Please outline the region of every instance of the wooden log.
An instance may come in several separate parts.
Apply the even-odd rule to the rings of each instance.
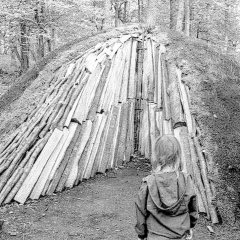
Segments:
[[[138,42],[135,40],[133,40],[132,47],[131,59],[130,68],[129,83],[128,90],[128,98],[134,99],[136,96],[136,79],[137,75],[136,71],[137,57],[137,48]]]
[[[44,126],[45,124],[45,120],[43,120],[41,124],[33,130],[29,137],[23,142],[25,143],[21,143],[19,151],[15,151],[15,153],[7,160],[5,164],[0,167],[0,171],[1,171],[5,170],[3,174],[1,175],[0,186],[0,192],[8,179],[11,175],[13,171],[17,166],[21,160],[24,155],[27,151],[31,145],[33,145],[37,139],[37,136],[38,134]],[[49,113],[45,115],[44,119],[46,119],[47,118]]]
[[[151,102],[155,101],[154,100],[154,96],[155,88],[154,90],[155,84],[154,80],[155,82],[154,76],[155,72],[154,65],[154,56],[153,58],[154,53],[152,48],[151,39],[147,40],[147,50],[146,54],[148,55],[147,60],[148,58],[148,63],[147,68],[148,66],[147,75],[148,80],[147,93],[147,99]]]
[[[44,188],[48,181],[48,179],[50,176],[52,169],[53,171],[54,166],[56,163],[59,155],[63,146],[66,142],[66,140],[70,138],[70,136],[74,135],[78,126],[78,124],[76,123],[74,123],[70,126],[72,126],[69,130],[65,129],[63,131],[62,137],[53,152],[45,166],[43,170],[31,193],[30,198],[33,199],[38,199],[43,192],[44,195],[46,190]]]
[[[145,150],[145,154],[144,154],[147,158],[151,159],[151,147],[150,130],[150,122],[149,109],[148,104],[150,103],[146,102],[148,103],[144,106],[146,107],[145,110],[145,119],[144,130]]]
[[[142,72],[143,70],[142,83],[142,93],[141,95],[144,100],[147,100],[148,98],[148,93],[149,77],[148,75],[149,71],[149,58],[147,50],[147,46],[145,50],[144,48],[143,57],[143,68]]]
[[[99,107],[100,101],[103,91],[104,88],[106,84],[107,78],[111,67],[111,63],[108,59],[105,64],[106,64],[103,72],[98,86],[95,93],[94,98],[91,105],[90,110],[88,114],[87,119],[94,121],[93,120]]]
[[[120,126],[121,114],[121,105],[114,106],[116,109],[116,116],[113,117],[116,117],[115,124],[114,129],[115,127],[115,130],[113,134],[113,142],[111,146],[110,154],[109,159],[107,164],[107,168],[110,169],[115,167],[116,163],[116,159],[115,157],[118,151],[119,143],[120,133],[119,124]]]
[[[198,209],[200,213],[206,213],[205,207],[203,201],[202,196],[197,186],[195,185],[194,184],[194,189],[197,196],[198,202],[197,201],[198,207]]]
[[[84,180],[85,179],[89,179],[91,176],[91,172],[92,174],[93,167],[97,152],[100,142],[101,137],[106,123],[107,117],[107,115],[105,114],[100,114],[99,119],[99,124],[96,128],[97,133],[96,136],[96,137],[93,143],[92,149],[90,153],[89,159],[87,164],[86,169],[83,175]]]
[[[104,155],[103,157],[105,145],[108,134],[108,131],[112,114],[111,115],[111,111],[107,116],[106,125],[101,137],[100,143],[98,149],[94,162],[91,174],[91,178],[92,177],[97,173],[102,160],[104,159]]]
[[[4,201],[5,204],[10,202],[14,197],[19,190],[29,173],[32,168],[33,164],[34,164],[35,160],[44,147],[48,141],[52,133],[49,132],[44,138],[39,140],[39,144],[36,144],[36,147],[25,167],[24,170],[23,174],[21,176],[20,180],[18,180],[14,187],[13,187]]]
[[[185,154],[186,153],[182,150],[181,153],[181,162],[180,167],[181,165],[181,170],[186,173],[188,172],[187,169],[187,164]],[[182,128],[185,128],[183,127],[177,127],[179,128],[175,128],[174,131],[174,136],[176,137],[180,144],[181,148],[181,149],[183,149],[184,146],[183,145],[180,135]]]
[[[179,69],[177,69],[177,76],[179,89],[181,100],[183,107],[186,120],[189,133],[191,134],[193,132],[193,128],[192,119],[190,111],[189,104],[187,97],[186,90],[183,83],[182,84],[181,77],[181,70]]]
[[[205,160],[203,156],[201,148],[199,143],[197,137],[194,137],[194,143],[199,160],[200,170],[201,168],[201,174],[204,185],[206,191],[206,195],[209,209],[209,211],[211,218],[212,223],[215,224],[219,222],[218,217],[216,211],[216,210],[212,204],[211,199],[212,199],[211,190],[207,175],[206,165]]]
[[[189,135],[188,137],[190,145],[190,150],[193,169],[193,178],[196,185],[196,188],[199,189],[199,192],[201,196],[201,200],[200,201],[202,200],[204,207],[205,211],[203,211],[207,213],[208,220],[209,218],[210,220],[210,215],[208,207],[207,199],[206,195],[206,191],[203,184],[200,171],[198,164],[198,159],[195,148],[193,140]]]
[[[104,173],[106,171],[108,163],[112,153],[111,149],[113,144],[114,133],[116,133],[116,119],[118,114],[119,108],[115,106],[112,106],[109,121],[105,129],[106,133],[106,135],[104,144],[99,161],[98,168],[98,172]]]
[[[86,58],[85,62],[85,66],[87,70],[91,73],[93,73],[93,72],[97,66],[98,64],[97,60],[96,62],[96,57],[97,57],[95,53],[90,53]]]
[[[96,91],[96,89],[99,83],[100,78],[103,72],[103,71],[101,68],[100,64],[98,64],[95,70],[89,78],[89,79],[83,91],[82,95],[80,99],[77,107],[73,115],[73,120],[78,122],[81,123],[86,120],[89,111],[89,107],[94,97],[94,95]]]
[[[158,102],[158,87],[159,89],[158,84],[158,71],[159,55],[159,50],[158,45],[154,42],[156,41],[152,41],[153,56],[154,70],[154,103],[157,104]]]
[[[123,162],[124,160],[125,162],[125,153],[124,155],[126,144],[127,127],[128,119],[129,119],[128,112],[128,103],[123,103],[121,111],[121,114],[124,115],[120,118],[122,118],[122,124],[120,130],[121,133],[120,134],[118,142],[118,150],[117,154],[116,159],[117,166],[121,166]],[[115,130],[114,128],[113,131]]]
[[[79,161],[86,145],[88,140],[90,136],[92,125],[92,121],[87,120],[87,121],[83,123],[82,128],[82,129],[75,145],[71,156],[73,159],[73,163],[71,167],[69,175],[65,184],[66,187],[68,188],[72,188],[77,178]]]
[[[159,48],[158,53],[158,61],[157,74],[156,72],[157,78],[157,108],[161,109],[163,105],[162,102],[162,84],[163,80],[162,63],[161,54],[162,54]]]
[[[120,37],[119,40],[121,43],[125,43],[127,41],[131,38],[131,35],[124,35]]]
[[[88,140],[83,152],[81,155],[78,166],[78,171],[77,178],[75,182],[77,184],[81,181],[83,180],[84,175],[88,162],[93,146],[93,144],[96,138],[97,133],[97,129],[98,129],[101,117],[99,119],[99,116],[96,116],[93,122],[93,123],[89,139]],[[97,114],[100,115],[102,114]]]
[[[14,198],[14,200],[15,200],[20,203],[24,203],[29,195],[31,191],[42,171],[46,163],[60,140],[62,135],[62,131],[55,129],[48,141],[46,145],[44,147],[42,151],[31,170],[24,182],[23,184]]]
[[[122,45],[122,43],[120,42],[116,42],[118,43],[115,43],[111,49],[111,52],[109,56],[109,59],[113,59],[115,55],[118,51],[119,49]]]
[[[64,170],[69,160],[69,158],[73,149],[74,145],[74,144],[71,143],[74,141],[74,136],[76,131],[77,125],[77,123],[71,123],[70,126],[69,130],[69,134],[58,156],[57,162],[57,167],[54,166],[55,172],[54,176],[53,177],[45,194],[50,195],[52,195],[56,188],[58,184]]]
[[[183,157],[185,158],[186,164],[186,169],[188,174],[192,176],[193,176],[193,169],[191,156],[190,145],[188,138],[188,132],[187,127],[181,127],[180,135],[181,143],[180,142],[182,153],[183,151]]]
[[[64,156],[64,151],[66,148],[67,143],[66,142],[69,136],[69,132],[68,128],[64,128],[63,131],[63,135],[55,150],[53,155],[51,157],[53,160],[50,173],[48,174],[47,179],[44,185],[44,187],[41,193],[41,195],[46,195],[46,193],[52,180],[53,180],[55,174]],[[50,166],[47,166],[46,170],[43,171],[48,171],[49,167]],[[49,163],[47,164],[50,164],[50,160]]]
[[[160,111],[156,111],[156,128],[157,128],[156,132],[157,132],[156,136],[159,137],[157,136],[162,136],[163,134],[163,115],[162,111],[158,110]]]
[[[16,183],[17,183],[24,171],[24,168],[27,163],[33,154],[37,147],[41,144],[42,140],[40,140],[30,149],[32,150],[28,151],[26,155],[17,168],[15,168],[11,177],[10,176],[7,182],[4,186],[0,194],[0,205],[1,205],[3,201],[12,189]]]
[[[89,76],[89,73],[88,73],[81,75],[81,80],[78,85],[78,90],[76,92],[76,96],[73,97],[72,101],[69,105],[70,107],[72,103],[73,104],[72,108],[71,109],[69,112],[69,115],[66,111],[64,114],[64,117],[63,122],[66,117],[66,120],[64,124],[64,126],[69,127],[69,125],[72,119],[72,117],[74,113],[79,101],[85,85],[88,80]],[[74,103],[74,105],[73,103],[74,99],[76,99]]]
[[[74,113],[81,96],[82,90],[83,89],[85,85],[88,80],[88,75],[87,73],[85,77],[84,77],[82,82],[77,86],[76,85],[76,89],[73,95],[68,103],[65,111],[62,118],[59,123],[58,126],[60,129],[61,131],[65,125],[69,126],[71,120],[69,120],[70,119],[72,118],[73,114]],[[68,123],[67,120],[67,118],[68,120]],[[78,99],[78,101],[76,100]],[[65,123],[67,122],[67,124]],[[77,101],[77,104],[76,102]]]
[[[176,67],[174,63],[172,62],[168,62],[169,82],[170,82],[168,90],[169,94],[170,102],[170,107],[172,120],[173,124],[173,128],[180,126],[184,126],[186,125],[186,121],[184,115],[182,106],[181,101],[179,90],[178,82],[176,72]]]
[[[138,53],[137,62],[137,76],[136,87],[137,91],[136,94],[136,98],[138,99],[142,98],[142,90],[143,74],[143,65],[144,57],[143,44],[142,42],[138,42],[138,46],[137,49]]]
[[[123,51],[125,51],[127,53],[126,56],[124,70],[123,74],[123,78],[121,86],[121,91],[120,95],[119,102],[125,102],[127,101],[128,93],[128,89],[130,73],[131,62],[132,48],[132,41],[127,41],[124,45]]]
[[[75,181],[75,185],[77,185],[79,183],[81,175],[82,175],[82,170],[84,170],[80,167],[82,167],[82,163],[85,159],[88,148],[90,143],[90,139],[92,134],[94,130],[94,125],[93,127],[92,121],[89,120],[85,122],[87,122],[87,126],[85,134],[83,135],[84,137],[84,141],[83,139],[82,145],[80,145],[79,149],[76,156],[79,160],[78,161],[78,167],[77,176]]]
[[[135,100],[130,100],[129,118],[129,125],[128,134],[130,138],[129,140],[130,142],[130,155],[134,154],[134,144],[135,146],[134,141],[135,143],[134,134],[134,123],[135,107]]]
[[[156,104],[154,103],[149,103],[149,119],[150,119],[149,123],[150,127],[149,126],[150,132],[150,142],[151,150],[151,154],[150,158],[152,163],[154,162],[155,164],[156,160],[155,151],[156,133],[156,114],[155,112],[156,108]]]
[[[171,118],[171,114],[169,100],[169,96],[167,90],[168,92],[169,81],[168,72],[167,70],[165,56],[162,56],[161,63],[162,61],[162,90],[163,102],[164,114],[165,120],[169,120]]]
[[[63,190],[71,169],[72,165],[73,165],[74,157],[75,152],[74,152],[77,141],[80,134],[81,128],[81,127],[79,124],[75,123],[71,123],[70,126],[70,131],[71,129],[71,127],[75,126],[74,127],[73,133],[71,134],[71,130],[70,132],[71,135],[68,137],[70,137],[68,140],[69,142],[65,149],[66,149],[65,153],[66,153],[67,149],[70,149],[68,156],[66,157],[67,161],[65,162],[67,162],[63,172],[62,172],[61,176],[57,185],[56,191],[59,192]],[[66,155],[66,154],[63,154],[64,158]],[[76,124],[76,126],[72,125],[75,124]],[[63,159],[62,156],[61,159]]]
[[[125,50],[124,52],[125,46],[121,46],[123,47],[119,50],[119,55],[117,54],[116,58],[115,62],[116,60],[115,66],[116,64],[116,69],[113,75],[114,83],[112,83],[115,87],[116,88],[109,93],[114,92],[114,96],[113,105],[117,105],[120,101],[122,86],[124,79],[124,71],[126,63],[127,52]],[[125,88],[126,90],[126,87]]]

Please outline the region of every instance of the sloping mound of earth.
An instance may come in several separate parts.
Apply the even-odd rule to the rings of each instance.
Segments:
[[[223,224],[215,227],[215,235],[210,235],[206,227],[209,223],[202,217],[195,231],[195,239],[239,239],[239,230],[240,172],[240,93],[240,66],[232,57],[223,55],[200,41],[186,39],[179,35],[171,33],[169,37],[170,41],[168,58],[174,60],[182,69],[185,75],[184,80],[190,86],[191,110],[194,114],[201,133],[200,138],[202,145],[209,157],[210,176],[216,185],[217,203]],[[149,173],[149,163],[137,158],[124,168],[111,172],[104,177],[100,175],[87,182],[76,187],[72,190],[54,196],[30,202],[25,206],[14,204],[0,208],[1,219],[5,221],[1,239],[132,239],[136,237],[133,227],[135,222],[134,201],[142,177]],[[49,82],[57,69],[99,42],[103,42],[119,34],[119,30],[112,31],[76,41],[54,52],[35,66],[15,82],[7,92],[0,97],[0,124],[1,144],[5,141],[7,136],[23,122],[38,102],[48,87]]]
[[[240,192],[240,162],[239,158],[240,154],[240,66],[233,56],[221,54],[221,50],[211,48],[205,42],[194,40],[190,40],[176,34],[171,34],[171,48],[173,51],[169,54],[169,58],[175,59],[182,68],[185,76],[184,81],[190,86],[191,104],[191,110],[196,120],[201,133],[200,139],[204,150],[210,155],[209,164],[210,174],[217,188],[217,204],[224,223],[237,226],[239,225],[238,221],[240,216],[239,212]]]

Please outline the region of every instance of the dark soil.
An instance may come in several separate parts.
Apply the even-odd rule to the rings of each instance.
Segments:
[[[109,172],[105,175],[98,175],[94,178],[74,188],[50,197],[44,197],[37,201],[30,201],[25,205],[20,205],[14,204],[0,208],[1,220],[4,220],[3,230],[0,236],[0,239],[9,240],[18,240],[22,239],[27,240],[60,240],[81,239],[96,240],[129,240],[138,239],[134,230],[135,220],[135,212],[134,203],[138,189],[141,183],[141,179],[149,174],[150,167],[149,162],[142,158],[136,158],[123,168]],[[225,240],[229,239],[234,240],[239,240],[240,230],[226,224],[218,226],[214,226],[215,234],[211,235],[207,228],[211,224],[205,220],[204,216],[202,216],[194,231],[194,240],[205,240],[216,239]]]

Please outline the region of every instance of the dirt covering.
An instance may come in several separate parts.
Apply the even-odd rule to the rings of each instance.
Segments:
[[[187,39],[177,34],[170,34],[171,42],[170,49],[175,51],[170,51],[169,58],[174,59],[183,70],[184,80],[190,87],[191,105],[191,110],[197,120],[197,124],[201,132],[200,138],[203,148],[209,159],[208,166],[210,176],[214,181],[217,188],[217,204],[224,223],[232,226],[239,227],[240,184],[240,67],[233,57],[224,55],[218,49],[214,50],[201,41]]]

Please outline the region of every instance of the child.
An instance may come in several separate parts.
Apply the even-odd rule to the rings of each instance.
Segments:
[[[145,178],[144,179],[138,194],[138,198],[136,204],[137,223],[135,227],[139,239],[157,240],[178,239],[192,239],[192,229],[196,223],[198,218],[198,214],[195,191],[191,177],[180,171],[179,172],[181,151],[180,145],[177,139],[171,135],[164,135],[156,140],[155,151],[156,160],[152,163],[153,169],[153,173]]]

